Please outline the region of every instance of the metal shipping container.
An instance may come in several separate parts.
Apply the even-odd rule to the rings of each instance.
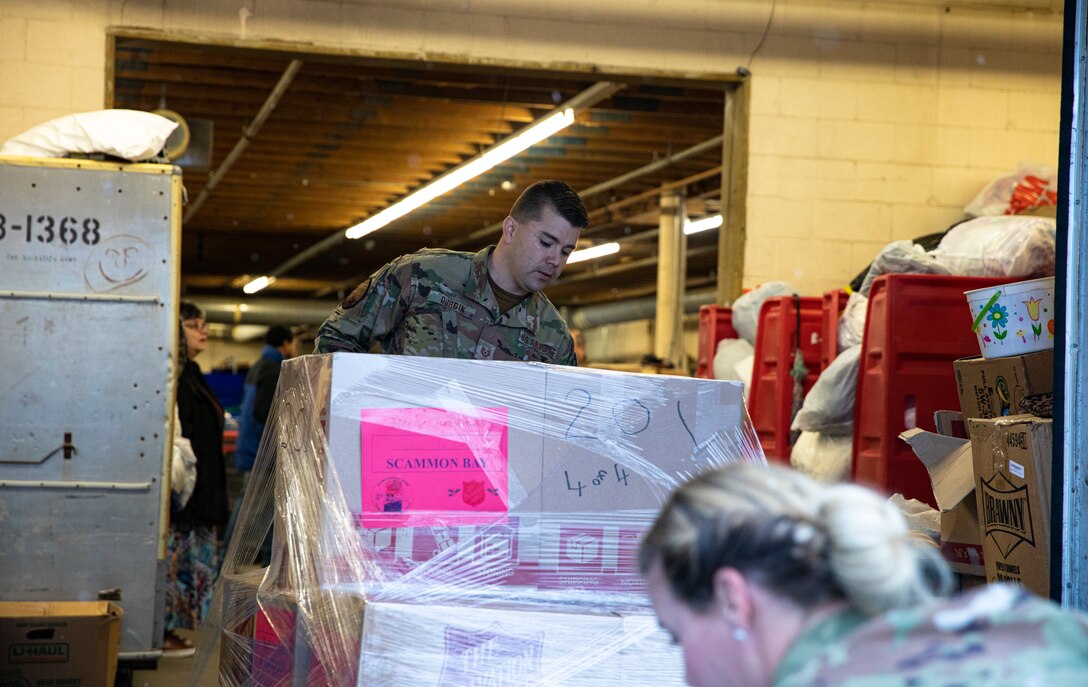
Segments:
[[[0,598],[7,600],[91,600],[118,589],[123,610],[122,658],[153,657],[162,641],[165,545],[178,321],[181,178],[179,168],[168,165],[110,163],[61,159],[0,158]]]

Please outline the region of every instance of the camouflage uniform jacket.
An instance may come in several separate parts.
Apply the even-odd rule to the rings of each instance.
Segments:
[[[440,249],[425,249],[400,257],[376,272],[343,301],[320,328],[314,353],[367,352],[377,342],[382,353],[437,357],[530,361],[576,365],[573,341],[568,328],[551,302],[542,293],[533,293],[505,313],[501,313],[487,277],[488,262],[493,246],[474,254]]]
[[[795,642],[780,665],[774,687],[1001,687],[1054,686],[1071,687],[1088,685],[1088,618],[1036,597],[1014,585],[995,583],[931,606],[894,611],[869,620],[855,611],[841,612],[810,629]]]

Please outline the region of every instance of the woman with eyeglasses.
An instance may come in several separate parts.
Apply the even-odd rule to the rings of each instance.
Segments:
[[[163,647],[166,656],[191,656],[195,650],[191,641],[178,635],[176,629],[197,629],[205,617],[219,566],[219,542],[229,514],[224,456],[222,448],[224,424],[223,408],[193,359],[205,350],[207,343],[207,328],[203,311],[191,302],[182,302],[180,306],[182,333],[179,337],[177,407],[182,436],[189,439],[197,459],[195,487],[187,503],[178,511],[172,507],[168,549],[165,633]]]
[[[670,498],[642,543],[640,561],[659,622],[683,651],[687,682],[697,687],[984,687],[1037,685],[1088,686],[1088,620],[1011,584],[993,584],[945,599],[950,574],[935,548],[916,543],[901,513],[882,496],[854,484],[825,485],[781,466],[737,464],[709,472],[680,487]]]

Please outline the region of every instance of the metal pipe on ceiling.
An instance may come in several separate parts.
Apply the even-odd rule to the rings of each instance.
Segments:
[[[291,61],[256,116],[243,132],[241,137],[219,167],[209,174],[208,181],[197,197],[189,204],[183,216],[183,224],[188,223],[205,202],[210,194],[256,136],[272,112],[302,66],[303,62],[297,59]]]
[[[271,298],[247,298],[244,303],[237,298],[225,296],[198,296],[193,299],[205,312],[206,320],[212,323],[270,325],[280,324],[288,326],[297,325],[319,325],[324,322],[338,305],[338,301],[330,300]]]

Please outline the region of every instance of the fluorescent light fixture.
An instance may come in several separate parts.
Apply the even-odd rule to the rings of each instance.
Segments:
[[[574,108],[567,108],[546,118],[444,174],[372,216],[346,230],[345,235],[347,239],[358,239],[379,229],[487,171],[572,124],[574,120]]]
[[[708,230],[720,227],[723,223],[723,216],[718,214],[695,221],[688,221],[684,227],[684,234],[689,235]]]
[[[619,243],[613,242],[598,245],[588,248],[574,251],[569,256],[566,263],[567,265],[579,262],[598,258],[619,252],[620,248]]]
[[[261,276],[250,281],[243,287],[243,291],[247,294],[253,294],[276,282],[276,277]]]

